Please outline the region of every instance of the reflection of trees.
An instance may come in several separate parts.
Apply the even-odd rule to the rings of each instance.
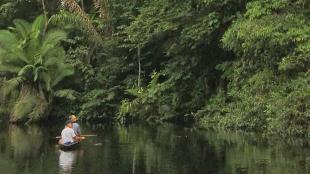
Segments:
[[[39,154],[39,150],[43,142],[42,137],[42,133],[40,128],[35,126],[27,127],[23,128],[16,125],[11,125],[7,128],[3,128],[0,134],[1,144],[0,143],[1,148],[0,163],[0,169],[6,169],[6,174],[22,172],[23,171],[27,172],[31,164],[34,164],[39,165],[33,161],[36,160]]]
[[[192,130],[167,126],[154,127],[142,126],[133,126],[135,125],[127,127],[119,126],[105,128],[104,133],[99,139],[105,140],[102,147],[96,147],[93,151],[88,149],[88,150],[83,159],[86,163],[78,166],[81,171],[87,168],[89,169],[89,173],[98,173],[98,169],[112,173],[126,173],[137,174],[146,173],[150,174],[155,173],[183,174],[194,173],[217,173],[217,168],[215,165],[216,157],[213,153],[213,147],[209,147],[207,143],[197,143],[197,137],[190,138],[191,131]],[[95,163],[85,161],[93,161],[92,157],[96,156],[96,163]],[[201,164],[206,161],[207,163]]]
[[[97,174],[102,173],[139,174],[143,173],[152,174],[158,173],[165,174],[173,174],[210,173],[215,174],[224,173],[239,174],[243,173],[260,174],[278,174],[307,173],[310,169],[310,150],[300,142],[300,144],[285,144],[284,142],[276,140],[267,140],[254,134],[250,134],[204,131],[198,130],[194,128],[186,128],[168,125],[155,126],[139,125],[133,125],[129,126],[106,126],[101,134],[100,130],[96,130],[99,136],[88,139],[82,143],[82,148],[85,152],[82,158],[75,158],[82,155],[80,153],[68,155],[70,159],[61,160],[69,163],[63,167],[65,172],[70,173],[72,165],[74,166],[74,174],[81,174],[88,173]],[[8,131],[0,132],[0,173],[2,168],[6,169],[6,174],[28,173],[35,174],[53,174],[59,171],[57,163],[61,156],[56,155],[55,147],[54,146],[55,142],[51,142],[53,146],[42,139],[49,136],[49,131],[55,129],[51,128],[43,134],[41,129],[35,126],[22,128],[23,127],[10,126]],[[97,143],[102,144],[97,147]]]
[[[215,173],[218,169],[216,165],[217,157],[213,152],[213,147],[208,146],[208,144],[199,139],[195,135],[190,129],[180,127],[165,125],[163,125],[156,128],[142,126],[129,128],[129,133],[131,142],[131,149],[136,149],[137,153],[136,170],[140,170],[140,173],[145,170],[148,173],[165,173],[174,174],[197,173]],[[203,162],[206,162],[202,165],[199,165]]]
[[[0,169],[4,169],[6,170],[6,174],[13,174],[17,173],[17,170],[15,169],[15,165],[10,162],[10,160],[8,160],[9,153],[8,140],[9,137],[6,131],[4,130],[8,129],[2,125],[1,125],[0,129],[3,130],[0,133],[0,150],[1,148],[0,155]]]
[[[23,161],[34,158],[38,155],[39,150],[43,142],[43,137],[42,130],[38,127],[33,125],[33,126],[25,128],[22,128],[15,125],[10,125],[9,128],[10,141],[10,145],[13,151],[13,159],[19,161]]]
[[[237,132],[233,133],[223,132],[206,132],[196,131],[203,139],[208,139],[210,145],[214,146],[217,156],[222,156],[223,172],[226,173],[239,174],[243,173],[256,174],[281,174],[304,173],[308,173],[310,168],[310,162],[308,158],[310,157],[310,152],[308,148],[303,147],[299,144],[288,144],[282,140],[267,139],[252,133],[245,133]]]
[[[276,174],[307,173],[310,168],[310,150],[299,145],[286,145],[283,141],[273,140],[269,143],[263,138],[253,134],[232,133],[222,132],[203,131],[192,128],[187,128],[165,125],[154,127],[145,125],[141,126],[132,125],[127,127],[121,126],[117,126],[104,129],[104,134],[100,135],[99,139],[104,140],[103,146],[97,147],[90,151],[83,160],[84,166],[79,166],[81,171],[85,170],[89,168],[91,173],[101,173],[98,171],[104,171],[112,173],[126,173],[137,174],[146,173],[150,174],[159,173],[167,174],[212,173],[224,173],[239,174],[243,173],[260,174]],[[96,158],[96,163],[92,162],[94,155]]]

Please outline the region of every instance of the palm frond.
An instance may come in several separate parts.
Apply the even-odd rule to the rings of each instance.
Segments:
[[[17,100],[12,109],[10,116],[10,120],[11,122],[15,122],[22,119],[23,118],[25,118],[27,114],[31,113],[35,105],[36,98],[34,94],[33,96],[33,89],[32,87],[27,85],[23,85],[19,94],[19,96]]]
[[[92,26],[91,21],[89,17],[79,5],[75,0],[62,0],[62,2],[63,6],[69,10],[70,12],[75,14],[76,15],[77,15],[84,19],[83,20],[89,27],[90,28],[96,32],[95,28]]]
[[[48,107],[48,103],[44,95],[45,94],[39,93],[38,97],[37,95],[34,103],[34,106],[31,113],[28,114],[30,115],[28,115],[31,120],[37,120],[44,116],[44,115],[48,113],[46,113]]]
[[[39,39],[37,38],[32,38],[31,40],[27,42],[27,47],[25,49],[26,56],[29,63],[30,64],[35,64],[35,61],[36,63],[39,58],[40,60],[41,53],[40,49],[42,46],[42,45]]]
[[[12,65],[8,65],[6,64],[4,65],[0,63],[0,72],[8,72],[17,74],[20,70],[21,67],[20,66]]]
[[[27,65],[20,69],[19,73],[18,71],[18,76],[23,76],[28,73],[30,72],[34,72],[32,71],[36,68],[32,65]]]
[[[67,38],[67,34],[64,31],[60,30],[53,30],[49,31],[44,39],[43,45],[49,45],[47,44],[56,45]]]
[[[11,32],[7,30],[0,30],[0,48],[1,48],[5,50],[11,50],[12,46],[14,48],[18,47],[19,42],[18,41],[17,37]]]
[[[97,32],[96,28],[93,25],[89,17],[82,9],[74,0],[63,0],[65,7],[67,7],[71,13],[69,13],[65,11],[59,12],[61,13],[52,16],[50,20],[52,23],[57,24],[69,24],[73,25],[78,28],[86,35],[89,36],[89,40],[96,43],[101,44],[103,43],[101,35]]]
[[[41,118],[41,117],[45,115],[48,108],[48,102],[45,97],[44,93],[41,90],[41,92],[34,88],[28,85],[24,85],[22,88],[18,98],[11,112],[10,121],[13,122],[19,121],[19,120],[28,118],[29,119],[33,120],[37,120]]]
[[[1,58],[0,56],[0,61],[3,65],[6,64],[11,65],[22,66],[30,62],[25,54],[22,50],[18,48],[13,48],[13,47],[9,50],[1,52],[2,48],[0,48],[0,52]]]
[[[74,67],[72,65],[68,65],[62,64],[64,65],[57,67],[59,68],[58,70],[53,72],[53,71],[49,72],[54,74],[50,74],[50,76],[52,77],[51,86],[52,87],[54,87],[61,81],[66,77],[70,76],[74,74]]]
[[[30,62],[27,57],[27,56],[24,51],[19,48],[14,49],[12,48],[13,49],[9,52],[4,53],[0,59],[0,62],[4,65],[11,65],[19,67],[23,67],[25,65],[30,63]]]
[[[30,29],[31,26],[27,21],[19,19],[15,19],[13,22],[15,26],[15,32],[21,36],[21,39],[22,37],[24,41],[25,40],[29,39]]]
[[[52,82],[51,77],[48,72],[43,72],[41,75],[41,77],[43,81],[45,88],[47,91],[51,91],[51,80]]]
[[[43,42],[41,49],[41,55],[43,56],[51,49],[55,48],[58,43],[59,45],[59,43],[67,38],[67,36],[65,32],[61,30],[51,30],[53,31],[49,31],[46,36]]]
[[[19,91],[17,88],[16,90],[12,90],[9,95],[8,97],[4,98],[1,96],[0,103],[0,107],[3,107],[3,110],[1,112],[5,113],[3,114],[8,114],[8,116],[14,106],[19,95]],[[2,96],[2,93],[1,94]]]
[[[32,112],[36,102],[36,98],[33,96],[27,96],[23,98],[18,100],[17,101],[14,106],[11,112],[10,116],[10,120],[11,122],[15,122],[24,118],[29,114]]]
[[[1,87],[1,91],[2,97],[1,97],[4,101],[10,93],[14,90],[15,90],[22,84],[25,80],[25,78],[23,77],[17,76],[19,77],[16,77],[4,82]]]
[[[54,92],[54,97],[63,98],[65,98],[72,101],[76,100],[78,95],[78,92],[74,90],[70,89],[62,89],[64,90],[59,90]]]
[[[0,61],[3,65],[3,61],[10,62],[23,61],[21,62],[27,63],[28,61],[21,47],[20,48],[21,43],[15,34],[7,30],[0,30]]]
[[[65,52],[62,48],[58,47],[56,47],[53,49],[48,51],[45,55],[46,58],[42,62],[44,66],[48,68],[52,67],[56,67],[60,64],[64,64],[62,63],[64,62],[66,57]]]
[[[36,67],[33,73],[34,73],[34,80],[33,78],[34,82],[38,82],[37,81],[39,78],[39,76],[42,71],[46,71],[47,69],[45,67],[41,66],[37,67]]]
[[[32,24],[31,29],[31,34],[32,38],[38,38],[39,35],[44,29],[45,20],[43,15],[39,15],[41,16],[38,16]]]

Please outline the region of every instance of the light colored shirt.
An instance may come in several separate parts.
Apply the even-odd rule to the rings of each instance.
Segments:
[[[61,135],[63,143],[69,143],[74,142],[74,139],[73,139],[76,135],[73,129],[71,128],[66,127],[66,128],[62,130]]]
[[[73,123],[73,127],[72,128],[74,131],[76,135],[81,135],[81,131],[80,127],[78,123]]]

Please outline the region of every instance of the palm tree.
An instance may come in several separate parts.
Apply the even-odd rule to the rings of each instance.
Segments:
[[[1,97],[6,101],[14,101],[9,108],[11,122],[37,120],[46,115],[53,98],[56,96],[66,97],[72,95],[72,90],[55,91],[56,87],[64,78],[73,74],[74,72],[74,67],[65,62],[66,56],[64,49],[62,48],[60,44],[66,37],[66,32],[59,30],[55,30],[45,31],[45,18],[42,16],[38,16],[32,24],[22,20],[14,20],[15,27],[8,30],[0,30],[0,73],[5,73],[5,77],[8,79],[3,83],[1,91],[3,96]]]
[[[99,44],[99,45],[103,44],[102,37],[97,31],[96,27],[93,24],[91,19],[88,14],[84,11],[84,5],[83,1],[81,1],[82,5],[82,8],[77,1],[73,0],[60,0],[61,4],[61,6],[68,10],[71,13],[69,13],[65,11],[61,11],[60,13],[56,14],[51,17],[50,22],[60,24],[65,23],[67,24],[71,24],[77,26],[82,32],[88,36],[89,41],[90,41],[96,45]],[[103,12],[102,8],[101,3],[102,0],[94,0],[94,2],[95,8],[99,10],[99,9]]]

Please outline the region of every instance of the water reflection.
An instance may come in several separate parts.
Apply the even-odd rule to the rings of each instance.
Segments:
[[[40,168],[40,164],[38,161],[38,157],[41,155],[40,150],[43,144],[43,134],[41,129],[37,126],[29,126],[31,127],[13,125],[5,126],[1,125],[0,128],[1,132],[0,133],[0,145],[1,149],[0,153],[0,172],[1,174],[1,169],[5,169],[6,173],[26,173],[30,170],[31,166],[36,165]]]
[[[77,162],[77,159],[82,157],[83,153],[83,151],[82,150],[78,150],[68,151],[59,150],[59,162],[60,174],[71,174],[73,169],[74,164]]]
[[[16,125],[11,125],[9,126],[9,130],[10,148],[12,153],[11,156],[14,160],[19,161],[23,161],[34,158],[38,155],[40,147],[42,146],[43,140],[43,136],[42,131],[38,126],[24,127],[20,127]]]
[[[57,173],[66,174],[100,174],[104,173],[117,174],[220,174],[228,173],[231,174],[293,174],[298,173],[303,174],[310,173],[310,149],[307,141],[303,140],[297,141],[296,140],[286,141],[265,138],[256,134],[243,133],[237,132],[205,131],[194,128],[187,128],[170,125],[141,125],[119,126],[115,125],[111,126],[105,125],[87,127],[82,125],[83,129],[86,134],[98,134],[98,136],[90,138],[83,142],[80,150],[63,152],[56,145],[57,141],[53,137],[59,133],[63,126],[52,128],[34,126],[27,127],[0,125],[0,174],[53,174]]]

